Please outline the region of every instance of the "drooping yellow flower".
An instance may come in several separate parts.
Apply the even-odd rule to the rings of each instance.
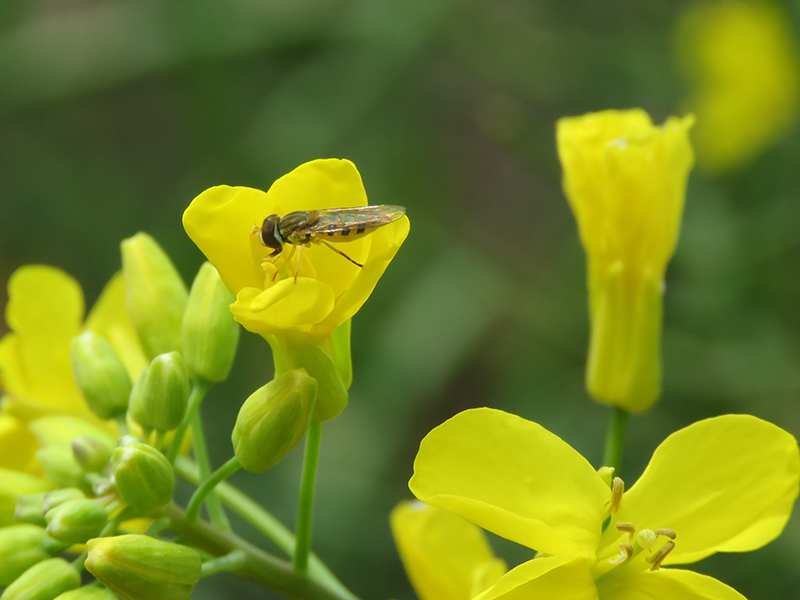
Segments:
[[[700,421],[671,435],[657,448],[645,472],[631,489],[623,493],[622,480],[615,479],[614,491],[581,455],[559,438],[537,424],[504,412],[485,408],[462,412],[429,433],[421,443],[409,488],[422,501],[450,511],[501,536],[524,545],[544,555],[517,566],[477,598],[481,600],[535,598],[547,599],[626,600],[632,598],[680,598],[684,600],[743,600],[741,595],[717,580],[687,570],[661,567],[695,562],[717,552],[740,552],[758,549],[776,537],[784,528],[798,493],[800,454],[795,439],[782,429],[749,415],[727,415]]]
[[[666,266],[675,249],[683,210],[687,180],[694,155],[687,135],[694,118],[670,118],[662,127],[655,126],[643,110],[600,112],[572,118],[561,118],[557,125],[558,154],[562,164],[564,190],[577,221],[581,240],[587,255],[591,334],[586,380],[588,391],[596,401],[636,412],[647,411],[659,396],[661,384],[660,342],[662,319],[662,297]]]
[[[484,534],[479,528],[453,513],[415,501],[400,503],[391,513],[391,524],[393,535],[408,576],[420,600],[469,600],[490,587],[506,572],[505,562],[495,557]]]
[[[3,396],[0,414],[0,449],[13,448],[10,452],[0,452],[0,468],[36,471],[34,455],[39,445],[27,424],[35,420],[55,415],[75,416],[95,424],[99,420],[89,409],[73,377],[70,355],[70,341],[83,330],[84,299],[78,282],[61,270],[41,265],[20,267],[11,277],[8,285],[9,301],[6,311],[6,321],[12,331],[0,340],[0,390]],[[124,308],[124,282],[118,274],[108,283],[84,326],[105,336],[122,358],[131,374],[135,375],[147,363]]]
[[[225,285],[237,298],[231,309],[235,319],[250,331],[265,336],[274,349],[277,375],[296,368],[305,368],[320,384],[314,420],[328,420],[345,408],[349,371],[335,356],[336,345],[330,336],[339,328],[349,336],[348,321],[365,302],[408,234],[409,223],[406,217],[377,229],[372,233],[340,245],[348,256],[364,266],[359,267],[325,246],[314,244],[295,253],[290,264],[286,264],[290,253],[288,249],[274,260],[268,259],[271,249],[261,245],[252,228],[259,228],[266,217],[273,214],[281,216],[297,211],[365,206],[367,198],[359,173],[349,160],[325,159],[305,163],[276,181],[267,192],[244,187],[217,186],[207,190],[194,199],[183,215],[183,223],[187,233],[217,270]],[[331,373],[333,363],[340,367],[338,375]],[[327,380],[338,378],[342,380],[328,386]]]
[[[676,45],[681,65],[695,87],[686,104],[697,116],[698,122],[695,134],[699,164],[711,171],[720,172],[735,168],[752,160],[776,142],[795,126],[800,110],[800,49],[793,33],[789,16],[773,3],[765,0],[751,1],[725,0],[689,4],[679,20],[676,35]]]

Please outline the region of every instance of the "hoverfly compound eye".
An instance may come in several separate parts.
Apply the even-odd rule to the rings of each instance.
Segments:
[[[262,245],[279,251],[283,249],[283,241],[281,238],[279,231],[279,226],[280,218],[274,214],[265,218],[259,233],[259,240]]]

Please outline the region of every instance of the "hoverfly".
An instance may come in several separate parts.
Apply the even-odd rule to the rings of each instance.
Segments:
[[[276,257],[281,254],[286,244],[293,245],[284,265],[290,261],[297,246],[301,247],[301,259],[303,247],[309,247],[311,243],[323,244],[359,267],[363,265],[329,243],[347,242],[367,235],[382,226],[399,220],[405,213],[405,207],[390,205],[375,205],[347,208],[322,209],[292,212],[282,217],[274,213],[265,218],[261,227],[253,226],[253,234],[258,234],[261,245],[273,249],[268,258]],[[298,276],[295,272],[295,282]]]

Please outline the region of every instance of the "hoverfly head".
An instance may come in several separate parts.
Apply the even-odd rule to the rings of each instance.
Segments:
[[[259,240],[263,246],[273,249],[273,255],[281,252],[283,248],[284,242],[280,234],[279,229],[280,218],[277,214],[273,214],[265,218],[259,232]]]

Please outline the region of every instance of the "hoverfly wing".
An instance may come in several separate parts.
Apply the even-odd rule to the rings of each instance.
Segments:
[[[405,215],[405,207],[389,205],[376,205],[359,207],[328,209],[318,209],[316,221],[304,228],[304,233],[337,237],[345,237],[349,235],[357,235],[367,233],[376,228],[397,221]]]

